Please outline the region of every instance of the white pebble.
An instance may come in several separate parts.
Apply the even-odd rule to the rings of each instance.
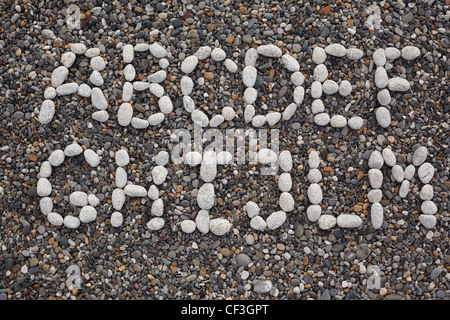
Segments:
[[[293,85],[298,86],[302,86],[304,82],[305,77],[304,76],[301,72],[297,71],[298,72],[294,72],[291,76],[290,79]]]
[[[157,113],[150,116],[149,117],[147,120],[149,124],[150,125],[154,126],[158,125],[163,122],[165,118],[164,114],[160,112],[161,113]]]
[[[337,221],[335,217],[331,215],[325,214],[323,215],[321,215],[318,221],[318,226],[323,230],[328,230],[334,227],[335,226]]]
[[[155,185],[159,185],[163,184],[167,177],[168,172],[166,168],[163,166],[155,166],[152,171],[152,178],[153,182]]]
[[[173,105],[172,101],[169,96],[163,96],[158,100],[158,104],[160,111],[164,114],[170,114],[173,110]]]
[[[242,74],[242,78],[243,82],[246,87],[253,87],[256,81],[257,77],[257,71],[255,67],[251,66],[246,66],[243,70]]]
[[[313,204],[319,204],[322,200],[322,191],[321,187],[317,184],[314,183],[309,186],[307,192],[309,201]]]
[[[180,225],[182,231],[189,234],[194,232],[196,228],[196,223],[194,221],[190,220],[183,220]]]
[[[55,112],[55,105],[53,101],[51,100],[44,100],[44,101],[41,106],[39,114],[38,121],[42,124],[46,124],[50,123],[54,116]]]
[[[295,58],[288,54],[284,54],[282,57],[282,62],[288,71],[294,72],[299,71],[300,67],[299,63],[298,62]]]
[[[147,228],[151,230],[152,231],[156,231],[161,229],[164,225],[164,219],[160,217],[157,217],[150,219],[148,223],[146,224]]]
[[[97,210],[93,207],[89,205],[85,206],[80,210],[79,218],[81,222],[85,223],[89,223],[95,220],[97,216]]]
[[[340,115],[335,115],[331,117],[330,122],[331,126],[335,128],[341,128],[346,126],[347,125],[347,121],[346,118]]]
[[[392,150],[388,148],[384,148],[382,151],[382,156],[384,161],[388,166],[393,167],[396,163],[396,159],[395,155],[392,151]]]
[[[195,222],[196,224],[197,229],[202,233],[205,234],[209,232],[209,222],[210,224],[209,212],[206,210],[200,210],[197,214]]]
[[[59,66],[52,72],[51,81],[52,86],[55,88],[56,88],[63,84],[67,77],[69,73],[69,71],[67,67],[63,66]]]
[[[120,227],[123,223],[123,215],[119,212],[116,211],[112,213],[110,220],[111,226],[116,227],[114,228]]]
[[[52,166],[58,166],[62,164],[65,158],[64,152],[61,150],[54,150],[50,155],[48,159]]]
[[[96,87],[91,90],[91,100],[94,107],[99,110],[103,110],[107,109],[108,105],[108,103],[101,89],[100,89]]]
[[[225,60],[226,56],[226,54],[224,50],[220,48],[216,48],[211,51],[211,59],[218,62]]]
[[[55,226],[60,226],[62,225],[64,220],[62,216],[59,214],[55,212],[51,212],[47,214],[47,218],[50,224],[54,225]]]
[[[90,65],[93,70],[102,71],[104,70],[106,66],[106,62],[105,61],[102,57],[98,56],[91,58],[90,63]]]
[[[328,75],[328,71],[327,67],[323,64],[318,64],[315,68],[313,74],[314,80],[321,82],[323,82],[327,79]]]
[[[401,54],[402,58],[406,59],[407,60],[411,60],[415,59],[420,56],[420,49],[414,46],[407,46],[402,49]]]
[[[203,46],[199,48],[194,54],[198,59],[199,60],[203,60],[207,58],[211,55],[211,48],[208,46]]]
[[[80,43],[75,43],[71,44],[71,48],[70,46],[72,52],[78,55],[84,54],[86,51],[86,46],[84,44]]]
[[[70,68],[72,66],[76,59],[76,55],[72,52],[67,52],[63,54],[61,58],[61,62],[66,68]]]
[[[129,184],[124,187],[124,191],[125,195],[133,197],[143,197],[147,196],[147,191],[144,187],[137,185],[131,184]]]
[[[149,46],[150,53],[156,58],[161,59],[159,58],[164,58],[167,54],[166,50],[159,44],[158,43],[154,43]]]
[[[314,222],[318,221],[320,219],[322,210],[321,209],[320,205],[309,205],[307,209],[307,217],[309,221]]]
[[[101,111],[97,111],[92,114],[92,119],[93,119],[100,122],[106,122],[109,118],[109,113],[104,110],[99,110]]]
[[[343,57],[346,55],[346,51],[345,47],[340,44],[331,44],[325,47],[325,49],[326,54],[327,54],[338,57]]]
[[[231,224],[228,220],[224,219],[217,218],[215,219],[210,220],[209,225],[209,227],[210,231],[216,235],[221,236],[229,232],[231,228]]]
[[[268,45],[262,45],[257,48],[257,53],[260,55],[268,57],[277,58],[281,57],[282,56],[282,52],[281,49],[274,45],[270,44]]]
[[[282,226],[286,220],[286,213],[283,211],[277,211],[275,212],[274,212],[266,219],[267,227],[271,230],[277,229],[278,228]]]
[[[360,129],[363,126],[364,122],[363,118],[362,118],[358,116],[354,116],[348,120],[348,125],[351,129],[356,130]]]
[[[386,128],[390,126],[391,122],[391,116],[389,110],[384,107],[380,107],[375,111],[375,115],[378,123],[381,127]]]
[[[336,221],[338,226],[342,228],[357,228],[361,226],[362,225],[362,221],[360,217],[356,215],[348,214],[341,214],[337,217]]]
[[[151,208],[151,214],[154,216],[162,216],[164,212],[164,204],[162,199],[160,198],[153,201]]]
[[[92,167],[96,167],[98,166],[100,162],[100,158],[97,154],[97,153],[90,149],[86,149],[83,154],[87,163]]]
[[[189,56],[182,62],[181,67],[181,71],[187,74],[188,74],[194,71],[198,63],[198,58],[194,55],[190,56]]]
[[[390,78],[388,82],[388,86],[389,90],[394,91],[406,91],[410,89],[410,86],[409,81],[403,78],[399,77],[393,77],[395,78]]]
[[[52,187],[48,179],[46,178],[40,178],[37,183],[37,194],[41,197],[46,197],[50,195],[52,191]]]
[[[119,188],[117,188],[113,190],[111,200],[112,198],[112,205],[115,210],[121,210],[126,199],[125,194],[123,190]]]
[[[249,218],[253,218],[259,215],[260,209],[258,205],[254,202],[252,201],[248,201],[246,204],[246,211]]]
[[[320,47],[315,47],[313,50],[312,54],[312,58],[313,62],[317,64],[321,64],[325,62],[326,60],[326,53],[324,49]]]

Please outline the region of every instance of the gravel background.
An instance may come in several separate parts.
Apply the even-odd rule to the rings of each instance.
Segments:
[[[82,13],[82,30],[69,30],[64,21],[69,1],[26,1],[0,1],[0,111],[1,144],[0,149],[0,299],[354,299],[446,299],[450,298],[449,199],[449,150],[450,98],[448,61],[450,1],[384,1],[380,3],[380,29],[366,25],[378,13],[365,1],[178,1],[159,3],[155,1],[89,1],[77,3]],[[160,189],[165,205],[165,228],[152,234],[145,226],[149,218],[150,199],[126,201],[123,227],[113,228],[110,223],[115,151],[125,146],[130,154],[129,181],[145,184],[154,164],[151,160],[159,151],[171,149],[170,132],[177,128],[191,128],[190,116],[183,108],[179,86],[181,61],[203,45],[220,46],[239,66],[239,72],[231,76],[221,64],[205,63],[197,67],[194,78],[205,77],[205,86],[195,86],[193,95],[210,118],[225,106],[232,106],[239,116],[222,127],[244,128],[243,86],[240,74],[247,49],[271,42],[298,59],[305,78],[305,100],[292,119],[279,123],[281,150],[290,149],[294,161],[292,193],[297,203],[282,228],[273,231],[253,232],[243,206],[249,200],[262,204],[263,217],[278,209],[275,178],[260,176],[252,165],[221,166],[215,181],[217,204],[211,211],[211,216],[227,216],[234,226],[226,236],[184,234],[179,227],[181,220],[195,217],[198,207],[194,196],[199,185],[198,170],[168,163],[169,177]],[[169,52],[168,76],[163,85],[174,102],[174,110],[159,128],[146,130],[118,127],[116,118],[123,79],[122,44],[156,41]],[[93,108],[89,100],[75,95],[56,98],[56,115],[49,125],[42,125],[36,120],[45,88],[49,85],[51,73],[59,64],[60,57],[76,41],[99,49],[107,62],[102,89],[108,98],[110,119],[103,124],[91,119]],[[383,227],[376,231],[371,226],[367,195],[369,189],[367,161],[373,149],[391,146],[401,165],[407,166],[418,146],[428,147],[428,160],[434,167],[434,200],[438,208],[436,228],[429,230],[419,224],[421,182],[414,177],[409,195],[403,199],[398,196],[399,185],[384,167],[383,204],[385,209]],[[82,157],[66,160],[51,176],[56,211],[62,213],[74,209],[68,206],[68,195],[75,190],[95,192],[101,201],[97,220],[74,230],[51,226],[40,212],[36,186],[39,167],[54,149],[63,148],[74,140],[101,153],[101,164],[95,170],[85,165]],[[359,131],[315,126],[310,108],[312,99],[309,93],[314,65],[311,60],[312,47],[338,43],[363,50],[365,54],[361,62],[332,58],[326,60],[330,79],[348,79],[355,87],[350,97],[329,96],[324,101],[331,114],[357,114],[367,121]],[[400,49],[408,44],[420,48],[421,56],[413,61],[397,59],[388,73],[389,77],[402,75],[413,85],[410,91],[391,94],[391,126],[385,129],[378,125],[374,115],[377,103],[372,54],[376,49],[394,46]],[[333,229],[325,232],[306,219],[307,152],[312,148],[318,151],[323,161],[324,204],[333,214],[358,212],[364,220],[360,230]],[[287,71],[277,61],[259,58],[257,89],[270,110],[280,110],[293,100]],[[78,55],[67,80],[87,84],[90,73],[89,59]],[[157,103],[149,94],[139,93],[134,100],[134,107],[145,119],[157,109]],[[134,63],[139,79],[159,69],[158,63],[149,56],[137,55]],[[80,289],[68,285],[67,267],[79,266],[82,283]],[[379,267],[381,289],[369,290],[366,285],[372,266]],[[273,285],[268,293],[259,294],[257,279],[268,279]]]

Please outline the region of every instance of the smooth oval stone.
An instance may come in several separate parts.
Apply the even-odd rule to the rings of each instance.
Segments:
[[[401,54],[402,58],[406,59],[407,60],[411,60],[415,59],[420,56],[420,49],[414,46],[407,46],[402,49]]]
[[[95,151],[94,151],[90,149],[86,149],[83,154],[86,161],[91,167],[96,167],[98,166],[100,162],[100,158]]]
[[[391,116],[389,110],[384,107],[380,107],[376,110],[375,115],[378,123],[381,127],[385,128],[389,127],[391,123]]]
[[[403,168],[399,165],[394,165],[392,168],[392,176],[394,179],[396,181],[400,183],[404,180],[404,173]]]
[[[250,227],[256,230],[260,231],[264,231],[264,230],[267,226],[267,224],[264,219],[260,216],[256,216],[252,218],[251,217],[250,223]]]
[[[101,89],[97,88],[93,88],[91,91],[91,100],[94,107],[99,110],[103,110],[107,109],[108,105],[108,103]]]
[[[52,72],[51,81],[52,86],[55,88],[56,88],[63,84],[67,77],[69,73],[69,71],[67,67],[63,66],[59,66]]]
[[[196,228],[196,223],[192,220],[183,220],[180,225],[182,231],[189,234],[194,232]]]
[[[160,198],[155,200],[154,200],[151,207],[151,214],[154,216],[162,216],[164,212],[164,204],[162,199]]]
[[[320,205],[309,205],[307,209],[307,217],[309,221],[314,222],[318,221],[320,219],[322,210],[321,209]]]
[[[282,226],[286,220],[286,213],[283,211],[275,211],[277,212],[273,212],[266,220],[267,227],[271,230],[274,230]]]
[[[95,220],[97,216],[97,210],[93,207],[89,205],[85,206],[80,210],[79,218],[81,222],[85,223],[89,223]]]
[[[125,195],[132,197],[143,197],[147,196],[147,191],[144,187],[137,185],[131,184],[129,184],[124,187],[124,191]]]
[[[350,214],[341,214],[337,217],[336,221],[338,226],[342,228],[357,228],[361,226],[362,225],[362,221],[360,217],[356,215]]]
[[[330,122],[330,116],[326,113],[320,113],[315,115],[314,120],[315,123],[320,126],[325,126],[329,124]]]
[[[396,163],[396,158],[394,154],[391,149],[387,148],[384,148],[382,151],[382,156],[384,161],[388,166],[393,167]]]
[[[229,232],[231,228],[231,224],[228,220],[224,219],[217,218],[215,219],[210,220],[209,225],[209,227],[210,231],[216,235],[221,236]]]
[[[166,50],[159,44],[157,43],[152,43],[149,47],[150,52],[154,57],[159,59],[165,57],[167,54]]]
[[[384,161],[382,154],[377,150],[373,150],[371,154],[368,161],[368,166],[371,168],[380,169],[383,167]]]
[[[400,187],[399,191],[399,195],[401,198],[405,198],[408,195],[410,187],[410,182],[407,180],[403,180],[403,181]]]
[[[434,175],[434,168],[430,163],[426,162],[421,165],[418,170],[418,176],[422,183],[427,184],[430,182]]]
[[[307,192],[309,201],[313,204],[319,204],[322,200],[322,191],[321,187],[317,184],[312,184],[308,187],[308,191]]]
[[[318,220],[318,225],[320,229],[324,230],[328,230],[332,228],[336,225],[337,220],[334,216],[326,214],[323,215],[322,214]]]
[[[433,198],[434,193],[433,188],[430,184],[427,184],[423,186],[420,192],[420,198],[425,201],[430,200]]]
[[[346,54],[346,50],[344,46],[340,44],[331,44],[325,47],[325,49],[326,54],[327,54],[338,57],[344,57]]]
[[[286,68],[287,69],[292,72],[298,71],[300,69],[300,65],[296,59],[290,55],[288,54],[284,54],[282,57],[282,62]]]
[[[257,48],[257,53],[260,55],[273,58],[278,58],[282,56],[282,52],[280,48],[272,44],[267,44],[269,45],[262,45]]]
[[[430,215],[422,214],[419,216],[419,220],[424,227],[428,229],[433,229],[431,228],[435,227],[437,220],[435,216],[434,215]]]
[[[317,64],[321,64],[325,62],[326,60],[326,53],[324,49],[320,47],[315,47],[313,50],[312,54],[312,58],[313,62]]]
[[[377,229],[381,228],[383,221],[383,208],[380,203],[373,203],[371,207],[371,217],[372,225],[374,229]]]
[[[248,201],[246,204],[246,211],[249,218],[253,218],[259,215],[260,209],[258,205],[254,202],[252,201]]]
[[[71,229],[75,229],[79,227],[80,225],[80,221],[77,217],[71,216],[70,215],[65,217],[64,216],[63,222],[66,227]]]
[[[182,62],[181,67],[181,71],[187,74],[188,74],[194,71],[198,63],[198,58],[194,55],[190,56],[189,56]]]
[[[358,116],[353,116],[355,117],[350,118],[347,123],[350,128],[354,130],[358,130],[359,129],[363,126],[364,122],[363,118],[362,118]]]
[[[409,81],[403,78],[397,77],[393,77],[395,78],[390,78],[388,82],[388,89],[392,91],[402,91],[400,92],[406,91],[410,89],[410,86]]]
[[[209,225],[210,221],[209,212],[206,210],[200,210],[197,215],[195,221],[197,229],[202,233],[205,234],[209,232]]]
[[[64,149],[64,155],[68,157],[72,157],[81,154],[83,151],[82,147],[77,143],[73,143],[69,145]]]
[[[252,87],[255,85],[257,77],[257,71],[255,67],[251,66],[247,66],[243,69],[242,76],[242,80],[245,86],[248,87]]]
[[[315,81],[324,82],[328,77],[328,71],[327,67],[323,64],[318,64],[314,69],[313,76]]]
[[[413,154],[412,162],[414,166],[419,166],[423,164],[428,156],[428,150],[426,147],[422,146],[418,147]]]
[[[295,203],[294,199],[290,193],[286,192],[282,192],[281,196],[280,194],[279,202],[280,208],[285,212],[289,212],[293,210],[294,210]]]
[[[428,201],[424,201],[421,206],[421,210],[423,214],[432,215],[434,215],[437,211],[438,210],[436,204],[432,201],[426,200]]]
[[[59,214],[55,212],[51,212],[47,214],[47,218],[50,224],[54,225],[55,226],[60,226],[62,225],[64,221],[63,217]]]
[[[88,196],[85,192],[79,191],[75,191],[71,193],[69,197],[70,204],[81,207],[86,206],[88,203]]]
[[[134,49],[132,45],[131,44],[127,44],[123,46],[122,51],[123,59],[125,63],[130,63],[133,61],[134,57]]]
[[[148,223],[146,224],[147,228],[151,230],[152,231],[156,231],[161,229],[164,225],[164,219],[160,217],[157,217],[150,219]]]
[[[41,108],[39,114],[38,121],[42,124],[46,124],[50,123],[54,116],[55,112],[55,105],[53,101],[51,100],[44,100],[44,101],[41,106]]]
[[[123,223],[123,215],[119,212],[116,211],[112,213],[110,220],[111,226],[116,228],[121,226]]]
[[[369,181],[372,188],[376,189],[380,189],[382,185],[383,181],[383,177],[382,172],[378,169],[370,169],[368,173]]]
[[[197,202],[200,208],[205,210],[209,210],[210,209],[214,206],[215,200],[214,186],[210,183],[205,183],[199,188],[197,196]]]
[[[131,122],[131,121],[133,114],[133,109],[131,105],[131,104],[125,102],[121,104],[118,110],[118,113],[117,118],[119,125],[124,126],[128,126]]]
[[[218,62],[225,60],[226,56],[226,54],[224,50],[220,48],[216,48],[211,51],[211,59]]]

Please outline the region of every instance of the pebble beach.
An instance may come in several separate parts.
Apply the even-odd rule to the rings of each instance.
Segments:
[[[99,1],[5,1],[1,2],[0,31],[0,300],[448,300],[450,296],[450,177],[450,105],[449,70],[450,0],[369,2],[348,0],[280,1]],[[207,149],[230,133],[236,148]]]

